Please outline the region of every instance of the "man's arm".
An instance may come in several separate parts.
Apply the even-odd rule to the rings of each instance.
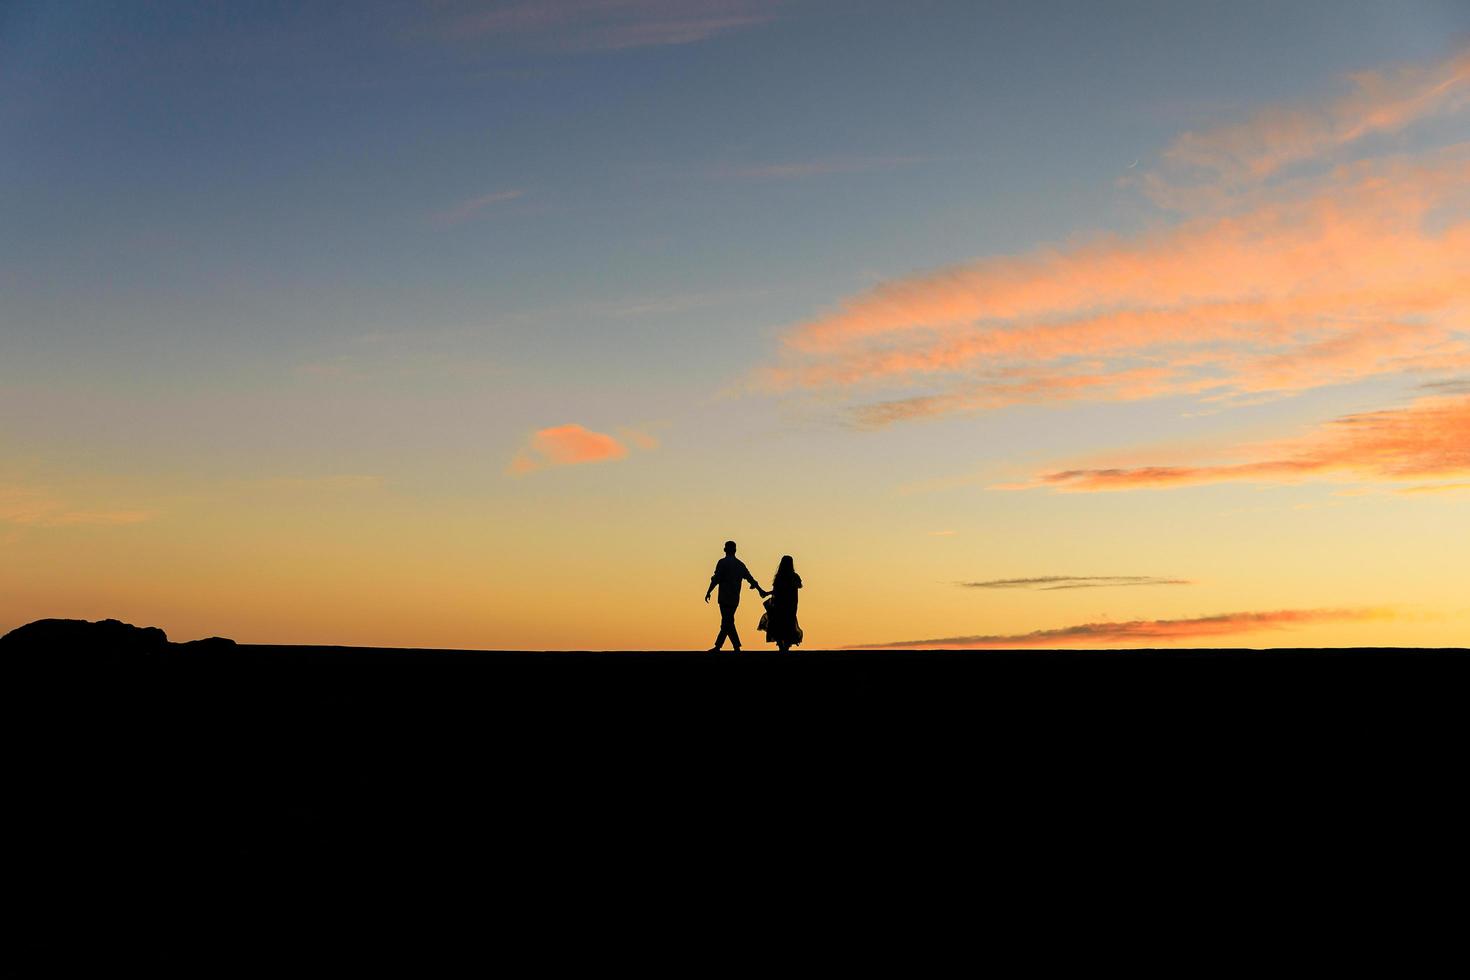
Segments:
[[[766,594],[753,577],[746,566],[742,562],[742,568],[744,577],[750,584],[751,588],[759,593],[763,596]]]
[[[711,594],[718,583],[719,575],[719,568],[717,564],[714,572],[711,577],[709,586],[704,597],[704,601],[708,604]]]

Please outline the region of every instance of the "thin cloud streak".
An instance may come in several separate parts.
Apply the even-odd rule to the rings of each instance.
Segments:
[[[1376,134],[1396,132],[1426,118],[1450,114],[1470,105],[1470,49],[1439,63],[1362,72],[1347,76],[1350,93],[1324,104],[1269,108],[1243,123],[1181,134],[1162,154],[1167,167],[1213,180],[1239,184],[1262,180],[1293,164],[1328,154]]]
[[[521,198],[527,193],[521,189],[511,189],[479,195],[461,202],[451,208],[434,215],[434,222],[442,226],[451,226],[461,224],[472,219],[491,206]]]
[[[574,53],[689,44],[708,40],[728,32],[758,26],[774,19],[782,0],[531,0],[488,10],[467,10],[450,19],[442,33],[461,41],[480,41],[498,37],[527,41],[540,47]]]
[[[657,449],[660,445],[658,438],[643,430],[625,427],[618,430],[620,435],[635,447],[641,450],[650,451]]]
[[[958,582],[963,588],[1047,591],[1069,589],[1164,585],[1189,585],[1194,583],[1189,580],[1164,578],[1149,576],[1044,576],[1027,578],[1001,579],[976,582]]]
[[[39,520],[29,522],[36,526],[49,527],[59,527],[84,525],[95,526],[119,526],[143,523],[150,521],[156,516],[155,512],[140,510],[125,510],[121,511],[63,511],[49,515]]]
[[[828,160],[798,161],[739,167],[727,167],[713,171],[713,177],[731,179],[781,180],[850,173],[858,173],[890,170],[923,162],[923,157],[877,157]]]
[[[1021,634],[958,636],[857,645],[848,649],[997,649],[1132,644],[1165,644],[1288,629],[1294,627],[1343,622],[1361,622],[1394,618],[1394,611],[1384,608],[1282,610],[1262,612],[1237,612],[1185,619],[1090,623]]]
[[[366,491],[383,489],[384,479],[382,475],[343,473],[314,476],[282,476],[265,478],[258,482],[262,488],[275,490],[298,491]]]
[[[1470,482],[1461,482],[1457,483],[1421,485],[1403,488],[1399,488],[1396,492],[1400,494],[1414,495],[1423,494],[1440,494],[1461,493],[1470,490]]]
[[[1124,401],[1180,395],[1230,404],[1389,374],[1463,372],[1470,364],[1470,196],[1470,142],[1343,162],[1326,158],[1327,139],[1298,140],[1285,129],[1262,124],[1249,131],[1316,170],[1267,183],[1277,168],[1256,162],[1233,167],[1204,153],[1208,134],[1192,134],[1188,142],[1191,165],[1177,189],[1228,191],[1229,206],[1197,208],[1176,223],[1132,236],[1101,236],[1017,255],[988,258],[882,284],[786,331],[777,360],[756,377],[766,390],[836,392],[861,400],[851,411],[859,425],[877,427],[908,420],[1029,403],[1081,400]],[[1443,66],[1359,78],[1364,90],[1377,95],[1330,103],[1334,134],[1398,130],[1411,119],[1440,118],[1467,108],[1462,72],[1469,53]],[[899,397],[871,399],[887,387],[901,390]],[[1214,141],[1226,149],[1241,141],[1239,134]],[[1256,150],[1228,150],[1254,162]]]
[[[52,528],[78,526],[119,526],[143,523],[151,520],[157,515],[153,511],[137,509],[78,509],[42,490],[31,487],[9,485],[0,487],[0,522],[26,527]]]
[[[1161,465],[1140,467],[1071,469],[1044,474],[1032,483],[999,485],[991,489],[1029,489],[1044,487],[1070,492],[1084,492],[1176,487],[1234,481],[1267,482],[1294,482],[1311,478],[1335,478],[1354,481],[1394,481],[1453,478],[1470,475],[1470,397],[1422,397],[1403,408],[1338,417],[1297,440],[1254,448],[1258,458],[1235,463],[1208,465]],[[1237,450],[1236,455],[1248,455],[1249,447]]]
[[[1418,386],[1422,390],[1438,394],[1450,395],[1455,394],[1470,394],[1470,378],[1458,378],[1424,383]]]

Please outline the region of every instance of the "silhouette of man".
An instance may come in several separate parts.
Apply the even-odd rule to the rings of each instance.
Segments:
[[[735,652],[742,648],[734,620],[740,599],[740,588],[742,581],[748,581],[751,587],[764,597],[769,594],[760,587],[743,562],[735,557],[736,544],[733,540],[724,543],[725,556],[717,562],[703,601],[708,603],[712,592],[719,586],[718,602],[721,613],[721,627],[716,641],[710,652],[720,651],[728,634]]]

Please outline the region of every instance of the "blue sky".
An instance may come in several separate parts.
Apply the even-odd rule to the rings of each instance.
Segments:
[[[7,4],[0,32],[6,102],[0,122],[8,328],[39,346],[152,342],[238,356],[228,337],[244,325],[221,305],[251,308],[248,344],[312,349],[384,319],[456,327],[494,315],[531,314],[535,326],[499,328],[500,341],[531,355],[545,342],[563,358],[569,332],[594,360],[621,357],[654,340],[637,325],[597,322],[593,312],[533,316],[578,305],[624,309],[683,299],[716,306],[706,340],[723,356],[759,356],[759,336],[726,337],[735,322],[755,333],[810,314],[874,277],[895,275],[970,256],[1014,249],[1127,219],[1112,182],[1133,160],[1149,158],[1183,126],[1318,89],[1339,73],[1377,63],[1442,56],[1470,26],[1470,8],[1444,3],[845,3],[733,4],[770,19],[691,43],[565,51],[542,30],[456,36],[471,4]],[[447,228],[433,221],[466,201],[500,192],[521,192]],[[788,177],[754,175],[781,166],[833,171]],[[691,368],[708,346],[685,352]]]

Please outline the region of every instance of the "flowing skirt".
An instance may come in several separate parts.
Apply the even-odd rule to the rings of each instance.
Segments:
[[[765,632],[767,642],[790,645],[798,645],[802,642],[803,634],[797,619],[795,602],[782,602],[774,597],[766,600],[764,604],[766,611],[762,618],[758,627]]]

